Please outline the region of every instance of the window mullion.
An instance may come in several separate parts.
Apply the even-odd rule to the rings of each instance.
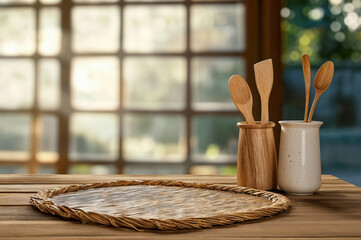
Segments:
[[[71,55],[72,57],[71,48],[71,14],[72,2],[69,0],[65,1],[62,1],[60,6],[62,11],[61,23],[62,33],[62,45],[60,54],[61,70],[61,98],[59,126],[59,140],[58,142],[59,158],[57,166],[57,174],[64,174],[68,172],[69,166],[69,159],[68,155],[69,143],[69,121],[71,109],[70,102],[71,91],[70,86],[70,73]]]
[[[34,62],[34,80],[33,101],[32,114],[31,135],[30,158],[28,164],[28,173],[32,174],[36,173],[37,169],[37,161],[36,157],[39,146],[38,139],[39,141],[39,120],[40,120],[39,116],[38,101],[37,102],[38,96],[38,71],[39,53],[38,51],[39,47],[40,17],[40,5],[39,0],[37,0],[34,5],[35,17],[35,50],[34,54],[32,58]]]
[[[124,84],[123,77],[123,70],[124,70],[123,66],[124,54],[123,46],[124,24],[124,2],[119,0],[118,5],[120,9],[120,31],[119,42],[120,40],[119,50],[118,54],[120,63],[120,69],[119,82],[120,80],[119,89],[119,111],[118,109],[119,136],[118,158],[117,163],[117,172],[120,174],[124,173],[125,161],[124,162],[123,151],[123,124],[124,114],[123,107],[124,109],[123,100],[124,92],[123,88]]]
[[[191,0],[185,0],[186,12],[186,53],[185,55],[187,63],[186,84],[186,109],[185,113],[186,123],[186,156],[185,165],[186,173],[190,173],[191,165],[192,165],[191,158],[191,147],[192,125],[192,118],[191,99],[192,95],[191,94],[192,90],[191,81],[191,58],[192,56],[190,48],[190,14]]]

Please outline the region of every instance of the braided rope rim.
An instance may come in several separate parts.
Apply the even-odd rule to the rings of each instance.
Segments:
[[[138,231],[142,231],[142,229],[161,230],[177,230],[190,229],[209,228],[213,226],[225,225],[242,222],[250,220],[254,220],[275,215],[288,209],[292,205],[289,199],[279,194],[246,187],[238,187],[222,185],[193,183],[167,180],[141,180],[143,181],[133,180],[129,181],[125,180],[118,181],[106,182],[78,185],[73,185],[41,191],[30,197],[30,204],[42,212],[53,215],[58,215],[64,218],[80,220],[84,223],[94,223],[116,227],[122,227],[131,228]],[[131,186],[133,185],[156,185],[177,187],[206,189],[210,190],[231,192],[239,194],[245,194],[270,200],[273,203],[268,207],[264,207],[251,211],[217,215],[209,217],[173,219],[155,219],[137,218],[122,216],[118,217],[77,209],[62,205],[57,205],[49,198],[64,193],[95,188],[102,188],[120,186]]]

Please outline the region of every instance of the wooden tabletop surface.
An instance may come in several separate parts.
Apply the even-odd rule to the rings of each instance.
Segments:
[[[290,210],[274,217],[217,228],[177,232],[155,232],[150,231],[138,232],[128,229],[118,229],[110,227],[84,224],[76,221],[63,220],[59,217],[41,213],[29,205],[29,196],[40,190],[74,184],[88,183],[100,181],[139,179],[162,179],[233,185],[236,181],[236,176],[208,176],[174,175],[143,176],[119,175],[98,176],[92,175],[0,175],[0,239],[37,239],[41,240],[50,239],[60,240],[83,239],[102,239],[107,240],[112,239],[186,239],[251,239],[255,240],[271,238],[294,239],[308,239],[312,238],[333,239],[361,239],[361,188],[353,185],[331,175],[323,175],[322,180],[322,186],[319,192],[312,196],[293,196],[287,195],[293,203]]]

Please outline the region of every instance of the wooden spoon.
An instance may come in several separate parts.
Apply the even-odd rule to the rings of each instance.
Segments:
[[[254,65],[255,78],[258,91],[260,95],[261,101],[261,108],[262,106],[261,115],[261,124],[265,124],[269,122],[269,97],[272,89],[273,83],[273,68],[272,59],[269,59],[262,61]]]
[[[255,124],[254,117],[253,119],[252,109],[253,101],[251,92],[249,87],[245,79],[238,75],[233,75],[229,80],[228,84],[229,88],[229,91],[233,101],[236,106],[243,115],[248,125],[249,124]]]
[[[305,86],[306,99],[305,106],[304,122],[307,122],[307,117],[309,105],[310,88],[311,82],[311,73],[309,56],[306,54],[305,53],[302,57],[302,63],[304,76]]]
[[[316,90],[316,93],[312,106],[308,119],[308,123],[312,121],[312,118],[315,108],[320,96],[322,95],[322,93],[326,91],[330,85],[331,84],[334,71],[334,66],[333,62],[329,61],[328,61],[321,66],[316,75],[314,81],[314,86]]]

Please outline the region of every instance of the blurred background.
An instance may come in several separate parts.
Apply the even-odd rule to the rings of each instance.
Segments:
[[[303,53],[309,54],[312,67],[311,74],[313,79],[318,69],[325,61],[332,60],[335,64],[335,71],[332,83],[328,91],[321,97],[313,118],[325,122],[320,131],[322,164],[323,173],[333,174],[361,187],[361,33],[360,29],[361,23],[361,0],[344,1],[340,0],[315,0],[311,1],[291,0],[284,3],[280,13],[283,19],[281,26],[283,37],[283,48],[282,52],[284,93],[283,112],[283,119],[300,119],[304,111],[304,102],[305,96],[302,75],[301,58]],[[315,92],[311,86],[311,97]]]
[[[361,80],[361,30],[361,0],[270,1],[266,0],[29,0],[0,0],[0,173],[32,173],[43,174],[60,173],[83,174],[235,174],[238,134],[236,123],[243,120],[228,94],[228,77],[238,73],[247,79],[254,95],[254,114],[258,119],[260,115],[259,97],[254,83],[253,64],[271,56],[275,69],[275,81],[271,99],[271,120],[290,119],[302,119],[304,112],[304,84],[301,61],[302,53],[309,53],[313,77],[324,61],[331,60],[335,61],[335,75],[332,85],[319,102],[313,118],[325,122],[321,129],[322,172],[333,174],[361,186]]]

